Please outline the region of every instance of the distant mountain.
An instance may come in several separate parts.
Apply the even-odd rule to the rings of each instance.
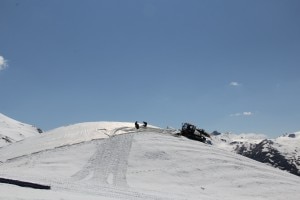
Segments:
[[[220,134],[217,132],[213,132],[213,144],[221,148],[237,153],[255,160],[289,172],[298,176],[300,176],[300,132],[288,134],[282,136],[275,139],[267,139],[265,135],[249,134],[245,134],[237,135],[230,133],[224,133]]]
[[[42,130],[31,125],[20,122],[10,118],[0,113],[0,148],[4,146],[6,146],[10,144],[24,139],[32,136],[37,135],[42,132]]]

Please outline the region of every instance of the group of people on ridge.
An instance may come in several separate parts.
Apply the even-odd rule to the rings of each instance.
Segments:
[[[135,128],[138,129],[140,128],[140,126],[137,120],[135,123]],[[143,121],[143,127],[146,128],[147,126],[147,122]]]

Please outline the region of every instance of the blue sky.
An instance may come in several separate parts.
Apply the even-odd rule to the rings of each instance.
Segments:
[[[49,1],[29,0],[0,0],[0,112],[17,120],[32,124],[47,130],[61,126],[85,121],[144,121],[162,127],[171,126],[179,129],[182,122],[191,122],[208,131],[231,131],[237,133],[247,132],[262,133],[272,137],[288,132],[300,131],[299,121],[300,117],[299,91],[300,85],[300,1],[296,0],[186,0],[106,0],[53,0]]]

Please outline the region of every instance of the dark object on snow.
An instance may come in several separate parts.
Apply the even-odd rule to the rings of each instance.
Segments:
[[[3,178],[0,178],[0,183],[3,183],[15,185],[22,187],[27,187],[37,189],[43,189],[50,190],[51,188],[50,186],[44,185],[28,182],[16,180]]]
[[[292,138],[296,138],[296,135],[294,134],[289,134],[288,137]]]
[[[37,128],[37,130],[39,133],[43,133],[43,130],[39,128]]]
[[[6,141],[4,142],[11,143],[13,142],[12,139],[7,136],[5,136],[1,138],[0,139],[2,139]]]
[[[211,134],[215,136],[220,135],[221,135],[221,133],[217,131],[213,131]]]
[[[147,122],[144,121],[143,123],[143,127],[145,127],[146,129],[147,125]]]
[[[210,138],[210,135],[202,129],[197,129],[196,126],[188,123],[183,123],[182,128],[180,134],[190,139],[191,139],[203,142],[204,144],[206,141],[206,137]]]
[[[194,134],[195,130],[196,130],[196,126],[193,125],[188,123],[184,123],[182,126],[181,133],[183,135],[190,135]]]
[[[135,123],[135,128],[138,129],[139,129],[139,125],[137,121]]]
[[[211,138],[209,134],[207,132],[206,133],[204,129],[196,129],[200,134],[206,137]]]

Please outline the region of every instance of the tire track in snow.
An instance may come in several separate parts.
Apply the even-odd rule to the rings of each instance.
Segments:
[[[69,182],[68,186],[64,188],[61,184],[57,184],[55,188],[59,189],[63,188],[69,190],[81,190],[113,198],[124,199],[149,199],[154,200],[169,199],[168,197],[162,196],[159,194],[149,194],[132,189],[127,185],[126,174],[127,174],[128,160],[134,136],[134,129],[128,129],[128,127],[119,128],[109,132],[110,138],[96,142],[97,149],[86,165],[80,171],[73,175]],[[117,131],[124,131],[128,133],[117,135]]]
[[[128,163],[128,159],[131,148],[132,142],[134,135],[132,134],[126,134],[116,135],[116,131],[124,130],[126,127],[122,128],[115,129],[112,133],[110,138],[103,140],[98,142],[96,151],[92,157],[89,160],[86,166],[81,170],[72,176],[72,180],[83,181],[87,179],[94,182],[98,182],[103,185],[111,185],[115,186],[128,187],[126,179],[127,167]]]
[[[107,144],[106,142],[105,148],[100,159],[98,157],[98,167],[94,173],[94,177],[98,180],[103,183],[107,183],[111,185],[118,186],[127,187],[126,175],[127,171],[128,159],[132,143],[133,135],[131,134],[125,134],[109,138]]]

